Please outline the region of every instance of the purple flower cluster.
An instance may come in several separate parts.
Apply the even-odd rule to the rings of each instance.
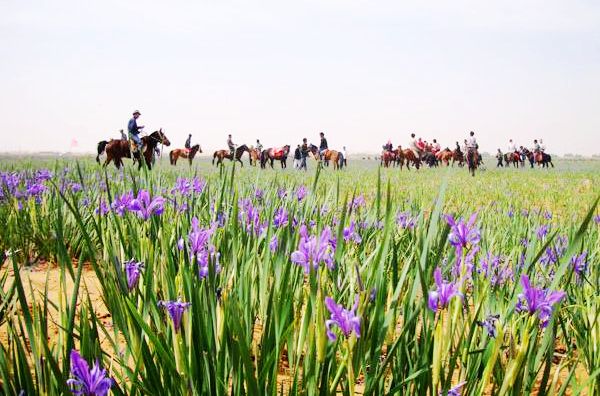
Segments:
[[[441,270],[438,266],[434,272],[434,279],[436,286],[436,291],[430,291],[428,297],[428,307],[435,312],[439,309],[445,309],[449,304],[451,299],[455,297],[462,299],[464,299],[463,295],[460,291],[457,283],[445,281],[442,277]]]
[[[273,218],[273,222],[274,226],[278,228],[285,227],[288,223],[288,212],[282,206],[275,211]]]
[[[534,287],[531,284],[528,276],[524,274],[521,277],[521,283],[524,291],[518,295],[518,301],[516,307],[516,312],[527,312],[531,315],[537,314],[538,317],[542,326],[543,327],[547,326],[548,322],[551,317],[553,310],[553,306],[561,301],[566,295],[563,291],[551,291]]]
[[[298,201],[299,202],[303,201],[307,194],[306,186],[302,185],[298,187],[296,191],[296,197]]]
[[[349,206],[350,210],[354,210],[354,211],[358,210],[358,209],[366,206],[366,201],[363,195],[362,194],[355,197],[350,201]]]
[[[179,332],[182,322],[182,318],[183,314],[192,304],[188,302],[182,302],[180,298],[175,301],[166,301],[162,300],[158,302],[158,306],[166,309],[168,313],[172,320],[175,332]]]
[[[547,235],[549,231],[549,225],[545,224],[541,224],[536,231],[536,236],[538,240],[543,240]]]
[[[113,380],[106,376],[106,370],[101,368],[97,359],[94,363],[91,370],[87,361],[81,357],[77,351],[72,350],[70,354],[71,368],[71,378],[67,380],[67,384],[74,395],[83,396],[106,396],[113,384]]]
[[[247,198],[239,200],[239,209],[238,218],[247,233],[252,234],[261,235],[266,229],[269,223],[260,221],[260,212],[258,208],[254,206],[251,200]]]
[[[579,280],[586,274],[588,267],[587,256],[587,252],[583,252],[580,254],[576,254],[571,258],[570,262],[573,268],[573,270]]]
[[[403,229],[412,229],[415,227],[416,223],[416,219],[412,216],[410,212],[406,211],[407,212],[398,212],[396,216],[396,223]]]
[[[160,196],[156,196],[153,198],[150,197],[150,193],[148,191],[142,189],[138,193],[137,197],[131,200],[129,203],[128,209],[132,212],[136,213],[141,219],[147,220],[153,216],[158,216],[162,214],[164,210],[164,198]]]
[[[359,299],[357,295],[353,307],[349,310],[345,309],[342,305],[338,305],[331,297],[325,297],[325,305],[330,313],[330,319],[326,320],[325,324],[327,331],[327,335],[330,341],[335,341],[337,337],[333,330],[333,326],[337,326],[346,337],[350,337],[353,331],[358,339],[360,338],[361,324],[361,318],[355,314],[358,307]]]
[[[552,265],[557,264],[566,252],[568,245],[568,238],[565,236],[559,236],[551,245],[547,247],[544,253],[540,259],[540,262],[545,265]]]
[[[214,264],[215,273],[219,273],[221,269],[219,262],[219,254],[210,242],[210,238],[214,232],[214,228],[205,229],[200,227],[198,219],[195,216],[192,220],[192,229],[188,235],[188,245],[190,257],[190,260],[194,261],[195,260],[199,267],[199,276],[202,280],[207,277],[209,273],[209,262],[212,260]],[[182,238],[178,242],[178,247],[181,251],[186,246]]]
[[[501,286],[513,279],[513,272],[509,264],[508,260],[503,260],[501,256],[492,254],[488,252],[486,256],[481,259],[477,271],[481,275],[489,281],[492,287],[496,287]]]
[[[322,231],[320,236],[309,235],[306,226],[302,225],[299,230],[300,238],[298,249],[291,254],[291,261],[295,264],[303,267],[306,274],[310,273],[311,269],[317,270],[321,262],[325,263],[329,269],[334,269],[334,259],[335,243],[332,237],[331,229],[327,227]]]
[[[477,324],[486,330],[489,337],[491,338],[495,338],[497,333],[496,327],[496,323],[499,319],[499,315],[488,315],[484,321],[477,321]]]

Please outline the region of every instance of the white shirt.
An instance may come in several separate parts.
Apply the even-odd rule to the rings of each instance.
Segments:
[[[477,148],[477,144],[476,140],[474,136],[470,136],[467,140],[467,145],[466,143],[467,148]]]
[[[509,143],[508,150],[509,152],[513,152],[517,151],[516,146],[514,143]]]

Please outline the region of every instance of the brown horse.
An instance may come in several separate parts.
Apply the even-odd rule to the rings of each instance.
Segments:
[[[261,152],[258,148],[250,148],[249,152],[250,160],[250,165],[255,166],[260,162]]]
[[[448,148],[446,148],[436,154],[437,159],[443,164],[447,166],[449,166],[451,158],[452,159],[453,159],[453,155],[452,151]]]
[[[408,148],[403,150],[403,155],[407,169],[411,169],[410,168],[411,161],[415,168],[419,169],[421,165],[421,161],[420,159],[415,153],[412,149]]]
[[[452,153],[452,166],[454,166],[454,162],[458,162],[458,166],[461,167],[464,165],[464,156],[461,150],[457,149],[455,149]]]
[[[342,168],[343,166],[343,155],[342,153],[335,150],[331,150],[327,149],[321,156],[321,159],[326,162],[324,163],[332,162],[334,170],[338,170]]]
[[[480,159],[478,151],[475,149],[469,149],[467,153],[467,159],[468,169],[472,176],[475,176],[475,171],[477,168],[479,164],[479,159]]]
[[[106,146],[106,153],[107,157],[103,166],[106,167],[113,160],[118,170],[123,164],[122,158],[132,158],[130,146],[130,142],[125,140],[111,140]],[[170,141],[162,131],[162,128],[158,131],[156,131],[147,136],[141,138],[144,148],[143,155],[148,169],[151,169],[155,150],[159,143],[170,147]],[[138,150],[134,155],[135,159],[137,159],[139,164],[138,168],[141,169],[142,163]]]
[[[199,144],[197,144],[188,149],[185,148],[181,149],[175,149],[170,151],[169,156],[171,165],[176,165],[178,158],[188,158],[190,167],[192,165],[192,161],[197,153],[202,153],[202,150]]]
[[[273,167],[274,160],[280,160],[282,169],[287,168],[287,158],[289,154],[290,149],[290,145],[284,145],[281,149],[272,148],[266,149],[262,151],[261,158],[261,168],[264,169],[266,168],[266,163],[269,162],[272,169]]]
[[[393,151],[386,150],[382,152],[381,157],[381,165],[382,165],[386,168],[390,166],[395,164],[398,158],[397,154],[397,150],[391,150]]]
[[[521,157],[519,153],[517,152],[512,152],[510,153],[505,153],[504,155],[504,159],[507,165],[507,168],[512,163],[514,167],[518,167],[521,162]]]
[[[243,168],[243,164],[241,158],[244,152],[249,152],[248,146],[244,144],[238,147],[235,151],[235,155],[232,155],[231,150],[219,150],[214,152],[213,157],[212,164],[215,165],[215,159],[217,159],[216,165],[223,164],[223,159],[227,158],[231,161],[236,161],[240,163]]]

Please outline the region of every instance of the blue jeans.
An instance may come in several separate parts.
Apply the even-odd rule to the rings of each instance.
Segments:
[[[142,142],[139,136],[140,135],[130,133],[129,136],[130,139],[132,140],[140,147],[142,146]]]

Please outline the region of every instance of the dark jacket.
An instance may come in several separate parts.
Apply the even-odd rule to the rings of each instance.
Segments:
[[[303,157],[302,156],[301,150],[298,146],[295,150],[294,155],[294,159],[299,160]]]
[[[321,151],[327,149],[328,149],[328,144],[326,138],[321,138],[320,147],[319,147]]]

